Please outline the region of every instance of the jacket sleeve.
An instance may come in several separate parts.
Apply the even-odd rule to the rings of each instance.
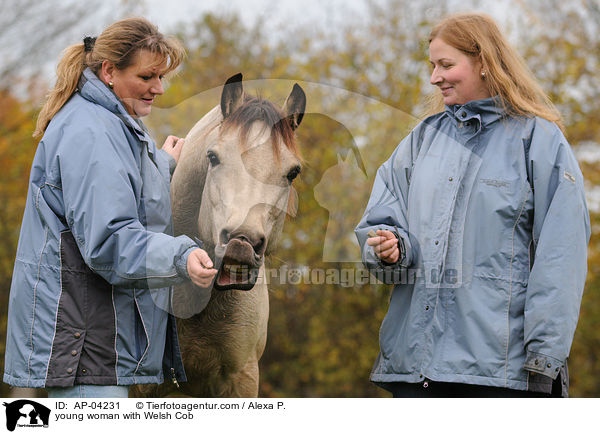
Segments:
[[[76,240],[84,261],[91,269],[113,285],[135,288],[152,288],[169,286],[185,281],[187,277],[185,260],[196,244],[186,236],[173,237],[165,234],[148,231],[141,223],[138,210],[141,196],[140,181],[134,182],[140,175],[136,159],[125,135],[88,127],[73,127],[64,129],[58,150],[66,221]]]
[[[565,138],[555,125],[538,119],[531,138],[530,151],[530,163],[534,194],[533,242],[535,254],[527,289],[524,317],[524,332],[526,355],[525,369],[548,376],[555,379],[569,354],[578,319],[587,270],[587,247],[590,236],[590,222],[584,192],[583,177],[572,151]]]
[[[413,252],[408,231],[407,207],[409,186],[413,160],[416,155],[416,145],[415,132],[413,131],[400,144],[389,159],[378,169],[370,197],[365,212],[355,230],[360,247],[362,260],[366,267],[370,270],[379,278],[383,273],[383,283],[395,283],[388,280],[392,277],[387,271],[397,270],[402,267],[409,267],[413,260]],[[391,230],[398,237],[401,256],[395,264],[388,264],[380,260],[374,252],[372,247],[367,244],[368,232],[374,230]]]

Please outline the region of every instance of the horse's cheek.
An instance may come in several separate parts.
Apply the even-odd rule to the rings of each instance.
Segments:
[[[212,231],[212,226],[214,226],[217,220],[213,216],[218,215],[220,206],[218,199],[218,192],[215,192],[215,188],[207,183],[205,186],[204,192],[200,206],[198,217],[198,223],[200,231],[206,236],[209,229]]]
[[[278,195],[277,200],[274,206],[272,206],[269,214],[270,218],[276,221],[283,218],[283,215],[287,212],[290,193],[290,188],[285,188],[280,191]]]
[[[203,197],[203,203],[208,203],[212,209],[213,214],[217,214],[222,211],[222,209],[226,207],[227,199],[226,195],[224,194],[223,189],[218,181],[219,180],[209,179],[207,183],[205,190],[205,197]],[[204,200],[207,196],[208,201]]]

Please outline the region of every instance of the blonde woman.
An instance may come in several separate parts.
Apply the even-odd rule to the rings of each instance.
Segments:
[[[497,397],[568,396],[567,359],[577,323],[586,274],[586,251],[591,231],[585,199],[582,174],[562,130],[561,117],[492,19],[482,14],[458,14],[444,19],[432,30],[429,41],[429,58],[432,70],[430,83],[438,88],[431,115],[418,125],[379,169],[366,210],[356,230],[365,264],[385,281],[395,284],[388,312],[380,329],[380,351],[370,379],[399,397],[425,397],[492,396]]]
[[[113,23],[97,38],[86,37],[83,42],[67,48],[58,66],[57,82],[39,116],[35,135],[42,136],[34,160],[13,275],[9,305],[4,381],[14,386],[46,388],[50,397],[126,397],[130,384],[186,381],[173,316],[167,313],[170,296],[169,286],[190,279],[200,287],[208,288],[216,272],[206,253],[186,236],[172,237],[169,181],[184,142],[171,135],[159,151],[140,118],[150,113],[154,99],[163,93],[162,78],[182,62],[184,51],[178,40],[165,37],[146,19],[134,18]]]

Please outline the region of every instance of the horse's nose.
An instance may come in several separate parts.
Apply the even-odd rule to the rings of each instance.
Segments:
[[[225,244],[232,239],[236,239],[247,242],[252,246],[254,251],[257,255],[262,256],[264,253],[266,245],[265,241],[265,237],[263,233],[242,228],[238,228],[237,230],[231,231],[224,229],[221,232],[221,243]]]

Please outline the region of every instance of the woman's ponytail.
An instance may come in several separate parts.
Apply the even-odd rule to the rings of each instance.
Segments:
[[[50,121],[68,100],[76,90],[80,77],[86,66],[85,58],[87,54],[83,43],[70,46],[66,49],[57,67],[57,80],[55,85],[48,95],[45,103],[40,112],[37,120],[36,127],[33,137],[41,137],[45,131]]]

